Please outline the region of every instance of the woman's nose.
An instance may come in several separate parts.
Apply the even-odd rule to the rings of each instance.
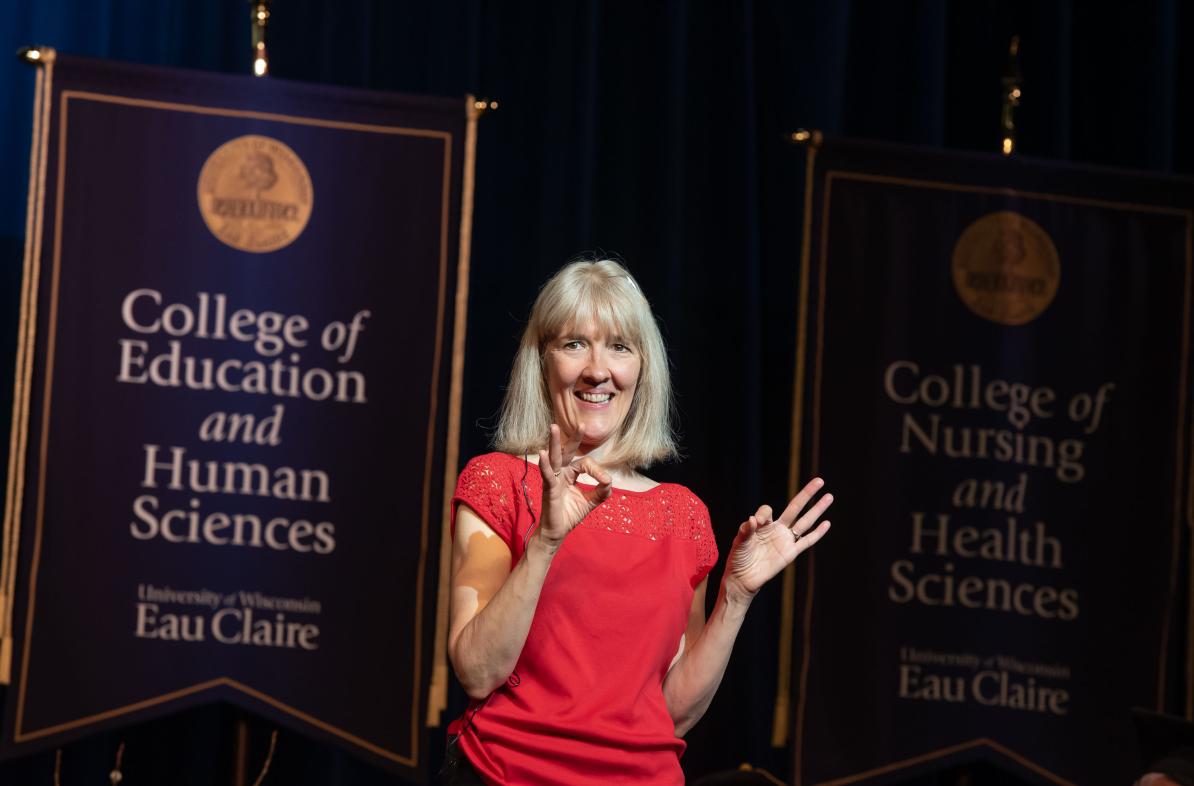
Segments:
[[[610,372],[600,353],[594,353],[590,358],[583,372],[586,381],[592,384],[599,384],[608,380],[611,376]]]

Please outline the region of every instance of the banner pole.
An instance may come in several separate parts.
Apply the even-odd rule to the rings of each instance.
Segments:
[[[812,211],[813,175],[816,152],[822,141],[822,132],[801,129],[787,136],[792,143],[806,145],[806,167],[799,289],[798,328],[793,396],[791,448],[787,496],[792,497],[798,490],[802,433],[803,404],[802,397],[804,383]],[[771,744],[775,748],[786,746],[789,738],[790,717],[792,654],[796,577],[794,564],[786,567],[783,575],[780,630],[777,666],[777,682]]]
[[[1194,720],[1194,456],[1190,458],[1192,477],[1187,481],[1189,487],[1187,503],[1187,539],[1188,543],[1187,558],[1187,612],[1185,680],[1185,698],[1184,715],[1187,720]]]
[[[28,431],[28,416],[32,371],[31,366],[36,314],[36,282],[39,268],[44,207],[44,192],[52,74],[56,53],[53,48],[32,46],[21,49],[18,54],[22,61],[39,67],[36,72],[22,282],[14,376],[13,409],[10,434],[9,462],[3,527],[0,539],[0,684],[10,684],[13,649],[13,604],[15,591],[25,459]]]
[[[234,786],[247,786],[247,762],[248,740],[248,725],[246,719],[242,716],[237,719],[235,726],[234,761]]]
[[[1186,505],[1188,549],[1187,572],[1188,581],[1187,592],[1187,614],[1185,679],[1185,717],[1189,720],[1194,720],[1194,417],[1192,417],[1190,431]],[[1186,276],[1194,275],[1194,270],[1190,270],[1194,259],[1194,227],[1188,218],[1186,225],[1185,239],[1187,267]],[[1187,323],[1182,326],[1187,336],[1191,327],[1188,323],[1190,288],[1188,283],[1186,309]],[[1165,676],[1162,672],[1160,680],[1165,681]]]
[[[453,496],[459,459],[460,415],[462,397],[473,214],[475,187],[475,163],[477,136],[477,120],[487,112],[498,108],[498,101],[476,98],[471,94],[466,96],[466,129],[461,191],[460,230],[458,248],[457,283],[448,421],[447,425],[438,587],[436,599],[436,622],[432,670],[425,723],[427,727],[438,727],[447,704],[449,669],[447,654],[447,638],[452,544],[449,523],[451,500]]]

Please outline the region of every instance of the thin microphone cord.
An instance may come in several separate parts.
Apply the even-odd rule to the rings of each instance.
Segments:
[[[525,553],[529,538],[538,525],[527,484],[527,478],[530,464],[528,456],[524,454],[524,472],[521,481],[521,487],[528,512],[531,517],[531,524],[523,538],[523,549]]]

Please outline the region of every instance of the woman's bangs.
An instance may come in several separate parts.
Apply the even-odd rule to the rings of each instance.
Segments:
[[[552,313],[544,315],[544,344],[566,332],[581,330],[590,325],[594,326],[608,337],[620,337],[638,348],[641,344],[642,331],[636,310],[632,304],[618,301],[611,292],[589,291],[576,298],[571,304],[559,303]]]

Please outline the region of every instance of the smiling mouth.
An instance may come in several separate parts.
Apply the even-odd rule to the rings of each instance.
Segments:
[[[612,393],[601,393],[583,392],[577,391],[575,395],[585,401],[591,403],[607,403],[612,399],[613,395]]]

